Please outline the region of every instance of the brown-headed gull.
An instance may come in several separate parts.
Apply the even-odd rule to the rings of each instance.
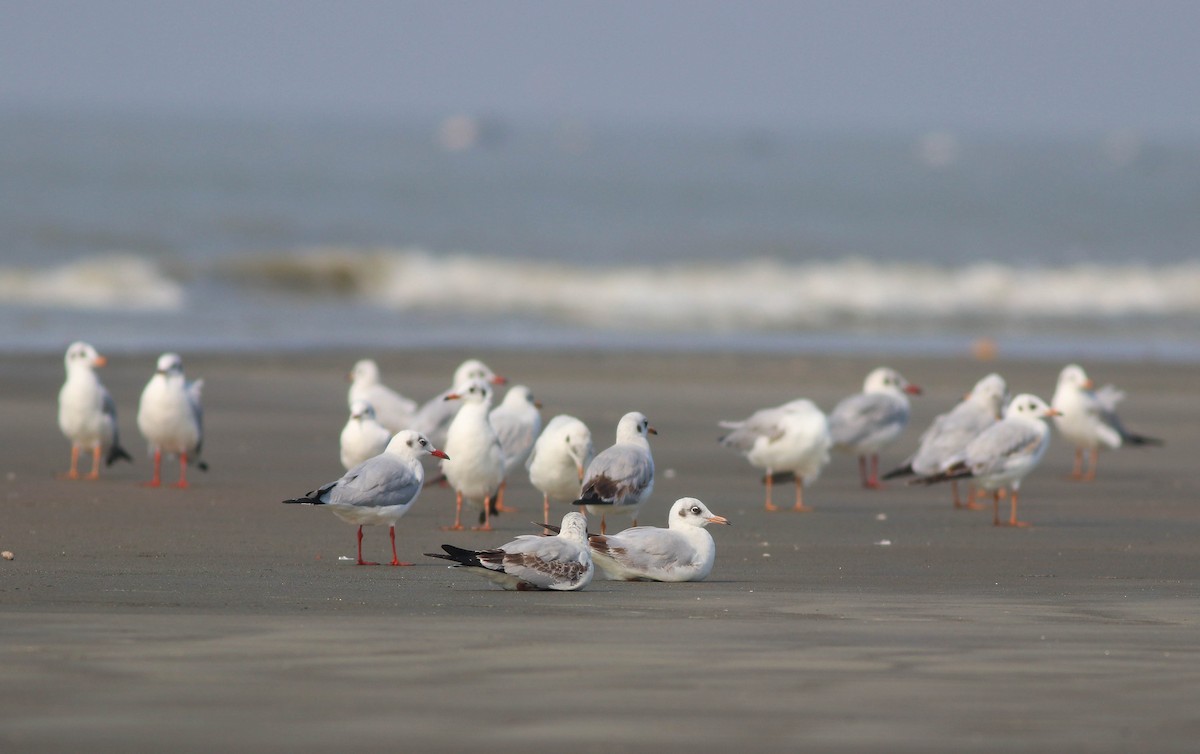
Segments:
[[[601,534],[606,533],[606,514],[621,514],[631,516],[635,525],[642,505],[652,492],[654,481],[654,465],[647,435],[658,434],[645,415],[636,411],[625,414],[617,424],[615,444],[598,454],[588,466],[579,496],[573,503],[586,506],[589,513],[601,516]]]
[[[458,366],[454,373],[450,387],[421,406],[414,417],[412,427],[426,435],[433,442],[444,447],[449,426],[461,406],[458,402],[447,400],[447,396],[465,389],[470,382],[480,381],[492,385],[502,385],[508,381],[495,373],[479,359],[468,359]]]
[[[583,589],[591,582],[595,568],[588,547],[585,516],[576,512],[569,512],[563,517],[560,531],[556,536],[522,535],[502,546],[486,550],[470,550],[443,543],[444,553],[425,553],[431,557],[454,561],[452,568],[461,568],[484,577],[508,590],[546,590],[571,591]]]
[[[956,459],[944,470],[932,475],[915,479],[911,484],[928,484],[957,479],[970,479],[983,489],[993,493],[994,524],[1018,527],[1029,526],[1017,518],[1018,494],[1021,482],[1040,462],[1049,444],[1050,429],[1046,421],[1058,412],[1035,395],[1023,393],[1013,398],[1005,411],[1003,419],[994,423],[970,441]],[[1001,522],[999,515],[999,502],[1002,490],[1007,487],[1010,491],[1011,514],[1008,522]]]
[[[715,562],[716,548],[712,537],[705,528],[709,523],[730,524],[726,518],[714,514],[698,499],[689,497],[677,500],[670,510],[667,528],[637,526],[612,535],[590,535],[589,540],[593,560],[608,579],[631,581],[637,580],[670,582],[701,581],[709,575]]]
[[[550,502],[572,503],[578,496],[586,468],[593,458],[594,450],[590,429],[581,420],[569,415],[561,414],[552,418],[538,438],[526,462],[531,484],[543,494],[543,523],[549,523]]]
[[[1116,414],[1116,406],[1126,395],[1110,384],[1096,391],[1093,382],[1079,365],[1071,364],[1061,370],[1051,404],[1059,413],[1054,420],[1056,428],[1075,449],[1075,460],[1071,477],[1077,480],[1091,481],[1095,478],[1100,448],[1116,449],[1124,445],[1163,445],[1162,440],[1133,433],[1125,429]],[[1084,474],[1084,451],[1090,455],[1090,466]]]
[[[526,461],[541,430],[541,403],[535,399],[530,389],[523,385],[514,385],[509,389],[500,405],[490,411],[489,420],[500,441],[505,463],[505,480],[501,484],[494,505],[494,512],[511,512],[515,510],[504,505],[507,478],[511,471]]]
[[[766,487],[765,508],[768,512],[779,510],[772,500],[773,485],[778,481],[791,478],[795,485],[795,512],[812,510],[803,504],[803,486],[816,481],[823,466],[829,462],[832,442],[825,414],[810,400],[798,399],[782,405],[757,411],[744,421],[720,421],[720,427],[733,430],[719,439],[721,444],[741,452],[754,467],[765,470],[763,480]]]
[[[145,485],[155,487],[161,486],[161,463],[164,455],[178,457],[180,465],[179,478],[174,487],[187,488],[186,467],[193,464],[203,471],[208,471],[207,463],[200,458],[203,441],[203,414],[201,398],[203,380],[189,382],[185,379],[181,357],[174,353],[165,353],[158,358],[155,373],[144,388],[140,399],[137,422],[140,431],[146,439],[153,458],[153,478]]]
[[[1002,411],[1007,398],[1007,385],[1003,377],[995,373],[991,373],[978,381],[966,397],[948,412],[938,415],[922,435],[918,449],[903,465],[883,475],[884,480],[910,475],[929,476],[944,470],[957,459],[969,441],[1002,418]],[[956,509],[981,509],[973,500],[973,490],[965,503],[959,497],[957,480],[951,480],[953,504]]]
[[[392,433],[412,427],[418,403],[407,398],[381,382],[380,371],[376,361],[369,359],[364,359],[357,362],[347,377],[352,382],[348,392],[348,404],[352,407],[358,401],[365,401],[372,407],[376,421]]]
[[[356,400],[351,405],[349,418],[340,435],[340,461],[347,470],[382,453],[390,442],[393,433],[377,421],[373,406],[365,400]]]
[[[58,421],[60,429],[71,443],[71,462],[66,478],[79,479],[78,463],[81,452],[88,451],[92,454],[92,468],[85,478],[97,480],[102,457],[107,467],[120,458],[132,462],[132,458],[120,444],[115,403],[94,370],[105,365],[108,361],[88,343],[78,341],[69,346],[64,357],[66,378],[58,397]]]
[[[388,525],[393,557],[390,566],[407,566],[412,564],[399,561],[395,543],[395,525],[415,503],[424,482],[424,470],[420,459],[427,454],[444,460],[448,455],[436,448],[421,434],[411,430],[404,430],[393,437],[382,453],[354,467],[339,479],[297,498],[282,501],[287,504],[327,505],[340,519],[358,527],[358,565],[379,565],[364,560],[362,553],[363,525]]]
[[[482,505],[481,525],[473,528],[490,531],[491,502],[504,479],[504,456],[500,441],[489,420],[492,397],[492,389],[486,382],[474,381],[467,384],[461,391],[448,394],[443,400],[461,402],[461,407],[448,428],[445,450],[451,457],[441,463],[441,470],[447,482],[456,492],[455,522],[451,530],[462,530],[461,515],[463,500]]]
[[[920,388],[911,384],[893,368],[879,367],[870,372],[865,379],[862,392],[847,397],[837,404],[828,419],[831,436],[836,450],[858,455],[860,478],[864,487],[877,488],[882,486],[878,476],[878,453],[897,439],[906,427],[911,412],[907,394],[920,394]],[[870,474],[867,470],[868,456],[870,460]]]

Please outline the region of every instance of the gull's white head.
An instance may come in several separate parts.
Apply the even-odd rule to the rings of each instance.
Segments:
[[[583,545],[586,550],[587,538],[587,522],[585,516],[580,513],[572,511],[564,515],[561,523],[560,536]]]
[[[96,351],[94,347],[84,341],[76,341],[69,346],[64,357],[64,362],[68,373],[74,369],[91,369],[97,367],[103,367],[108,361]]]
[[[994,414],[999,415],[1007,398],[1007,384],[1003,377],[995,373],[991,373],[978,381],[969,394],[968,399],[976,403],[989,408]]]
[[[462,387],[446,395],[444,400],[461,400],[467,404],[479,404],[490,405],[492,400],[492,389],[487,383],[478,380],[474,380],[467,383]]]
[[[1005,412],[1005,418],[1022,417],[1038,419],[1045,419],[1061,414],[1058,410],[1051,408],[1043,399],[1028,393],[1022,393],[1013,398],[1010,402]]]
[[[362,400],[357,400],[352,403],[350,410],[350,418],[360,420],[369,419],[374,420],[376,416],[374,408],[368,401]]]
[[[470,359],[463,362],[456,370],[454,374],[453,385],[457,388],[471,381],[480,381],[491,384],[498,385],[505,384],[508,380],[495,374],[488,366],[478,359]]]
[[[161,354],[157,362],[156,369],[157,374],[170,375],[183,375],[183,365],[181,357],[177,354],[172,352]]]
[[[886,367],[878,367],[869,373],[863,383],[863,393],[890,392],[901,392],[916,395],[921,394],[921,389],[915,385],[911,384],[896,370]]]
[[[1090,380],[1082,367],[1076,364],[1070,364],[1061,370],[1057,383],[1059,387],[1068,386],[1084,390],[1089,390],[1093,389],[1094,385],[1091,379]]]
[[[355,384],[364,385],[370,385],[378,383],[380,378],[380,372],[377,364],[374,360],[368,359],[364,359],[355,363],[353,368],[349,375],[350,380]]]
[[[695,498],[688,497],[677,500],[672,507],[669,516],[669,528],[680,526],[706,527],[710,523],[729,525],[729,521],[724,517],[713,514],[704,503]]]
[[[515,385],[509,388],[501,404],[516,407],[530,405],[537,409],[541,409],[541,403],[535,399],[530,389],[524,385]]]
[[[448,460],[448,456],[441,450],[434,447],[432,443],[422,434],[414,430],[401,430],[390,440],[385,452],[408,457],[419,457],[423,455],[430,455],[441,459]]]
[[[644,414],[635,411],[627,413],[622,417],[617,426],[616,437],[617,442],[626,442],[638,439],[648,440],[648,435],[657,433],[656,429],[650,426],[648,418]]]

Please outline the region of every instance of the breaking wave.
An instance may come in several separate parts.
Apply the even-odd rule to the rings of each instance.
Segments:
[[[353,250],[315,249],[228,263],[223,274],[243,285],[295,293],[341,296],[396,310],[545,318],[596,327],[667,329],[775,329],[894,319],[945,321],[962,319],[1035,323],[1040,320],[1099,322],[1116,318],[1191,318],[1200,315],[1200,261],[1165,266],[1081,264],[1053,267],[1020,267],[988,262],[957,267],[853,260],[791,264],[772,260],[745,260],[725,264],[599,267],[461,254],[440,254],[418,249]]]
[[[0,267],[0,301],[10,304],[50,308],[85,310],[163,311],[179,310],[185,304],[186,296],[183,286],[161,271],[157,263],[132,254],[112,254],[91,257],[49,268]]]

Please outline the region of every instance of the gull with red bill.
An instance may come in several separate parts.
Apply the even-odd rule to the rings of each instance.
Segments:
[[[870,372],[865,379],[862,392],[847,397],[837,404],[828,417],[829,429],[835,450],[858,455],[860,478],[865,488],[882,488],[878,471],[879,452],[897,439],[906,427],[910,416],[910,404],[907,396],[921,394],[920,388],[910,383],[896,370],[886,367],[879,367]],[[868,473],[868,457],[870,462],[870,472]]]

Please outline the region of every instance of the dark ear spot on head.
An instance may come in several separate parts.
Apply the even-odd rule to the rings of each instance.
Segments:
[[[685,508],[681,508],[678,514],[681,517],[686,517],[688,513],[687,509]]]
[[[408,447],[413,447],[413,442],[410,438],[407,442]]]

